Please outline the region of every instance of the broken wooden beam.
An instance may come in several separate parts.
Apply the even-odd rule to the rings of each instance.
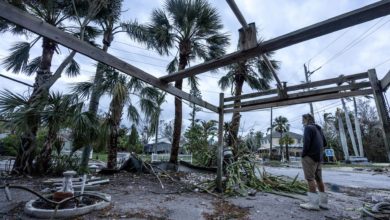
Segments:
[[[324,80],[322,80],[306,83],[290,86],[289,86],[285,88],[287,92],[292,91],[303,89],[307,89],[317,87],[329,85],[334,84],[341,84],[346,82],[353,81],[361,79],[368,79],[368,73],[366,72],[362,72],[364,73],[359,73],[351,75],[346,75]],[[278,89],[272,89],[270,90],[264,91],[246,94],[244,95],[228,97],[224,99],[225,102],[234,101],[234,100],[243,99],[255,98],[256,97],[267,95],[277,94]]]
[[[383,92],[387,92],[386,91],[390,85],[390,70],[381,81],[380,79],[380,81]]]
[[[241,60],[244,60],[258,56],[264,53],[277,50],[283,48],[305,41],[353,26],[359,24],[390,14],[390,0],[382,0],[355,10],[343,14],[326,20],[303,28],[261,43],[257,47],[232,53],[203,63],[159,78],[165,82],[171,82],[197,75],[198,74],[231,64],[236,63]]]
[[[261,104],[252,106],[244,107],[233,109],[224,110],[224,113],[241,112],[249,111],[267,108],[273,107],[277,107],[290,105],[301,104],[311,102],[322,101],[336,99],[347,97],[358,96],[362,96],[372,94],[372,89],[367,89],[363,90],[360,90],[348,92],[339,93],[335,93],[320,95],[306,97],[294,99],[290,99],[278,101],[270,103]]]
[[[86,56],[110,66],[126,74],[139,79],[147,83],[171,94],[175,96],[191,102],[217,113],[218,111],[218,107],[213,105],[187,93],[159,80],[158,78],[118,58],[71,35],[43,21],[38,18],[27,13],[9,4],[4,1],[0,1],[0,17],[31,31],[39,35],[50,39],[66,47],[76,51]]]
[[[303,92],[298,92],[291,94],[287,94],[288,98],[281,99],[279,96],[275,97],[264,98],[260,99],[243,102],[239,103],[241,107],[245,107],[255,105],[262,104],[284,100],[289,100],[306,97],[318,95],[330,94],[331,93],[336,93],[348,90],[355,90],[369,87],[372,85],[368,82],[363,82],[359,83],[356,83],[348,85],[338,86],[327,88],[319,89]],[[230,108],[235,106],[235,104],[228,104],[223,106],[225,107],[223,108]]]
[[[374,69],[370,69],[369,71],[368,69],[368,74],[372,87],[372,91],[376,105],[377,109],[377,112],[382,126],[382,130],[384,141],[385,148],[387,152],[387,157],[389,162],[390,160],[390,124],[389,109],[386,103],[381,86],[381,82],[379,81],[377,77],[376,70]]]

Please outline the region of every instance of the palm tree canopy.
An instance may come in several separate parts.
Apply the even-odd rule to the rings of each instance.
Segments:
[[[273,76],[271,71],[266,64],[266,63],[262,57],[252,58],[247,60],[243,62],[231,64],[227,68],[228,71],[225,76],[221,77],[221,79],[217,82],[223,91],[230,87],[232,91],[231,93],[234,95],[233,89],[237,81],[242,80],[248,84],[251,89],[260,91],[262,90],[266,90],[270,89],[270,84],[273,79]],[[275,60],[270,60],[271,63],[274,69],[280,69],[279,62]],[[267,53],[266,56],[271,57],[273,53]]]
[[[205,60],[209,60],[225,54],[225,48],[229,43],[228,36],[220,33],[223,27],[220,17],[215,9],[205,0],[167,0],[164,5],[163,9],[155,9],[152,13],[151,23],[141,26],[144,38],[139,35],[134,35],[133,33],[129,33],[131,37],[144,43],[150,48],[157,50],[161,54],[169,55],[171,49],[175,47],[179,50],[177,54],[181,56],[185,56],[189,58],[185,65],[191,60],[198,58]],[[168,72],[172,72],[177,71],[177,65],[179,61],[176,56],[167,68]]]
[[[79,37],[80,35],[80,27],[73,23],[78,19],[87,17],[89,8],[87,1],[74,1],[75,5],[70,1],[57,0],[21,1],[14,0],[9,3],[15,6],[64,31]],[[30,50],[42,37],[34,34],[26,30],[21,27],[0,18],[0,33],[10,32],[16,35],[25,35],[27,38],[34,37],[29,41],[16,42],[10,49],[10,55],[4,58],[1,63],[5,66],[6,70],[10,70],[15,73],[23,72],[28,75],[33,74],[38,68],[41,62],[41,56],[30,59]],[[84,32],[84,40],[96,45],[93,41],[101,32],[97,29],[91,26],[86,26]],[[71,77],[75,76],[79,74],[79,66],[73,59],[70,64],[67,65],[66,74]],[[54,49],[59,54],[59,48],[57,44],[51,41],[51,43]],[[77,12],[73,9],[77,8]]]
[[[289,132],[290,125],[287,118],[282,116],[278,116],[280,117],[275,118],[274,122],[272,124],[272,128],[273,126],[274,130],[282,134],[283,133],[287,132],[288,130]]]

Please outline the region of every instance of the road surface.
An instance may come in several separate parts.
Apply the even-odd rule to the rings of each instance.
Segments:
[[[358,188],[381,189],[385,189],[390,190],[390,174],[388,173],[380,174],[368,173],[354,172],[333,170],[329,170],[325,168],[322,172],[323,172],[323,178],[325,183],[347,187]],[[302,168],[273,167],[265,167],[265,170],[269,173],[275,175],[282,175],[294,178],[299,172],[298,178],[302,180],[304,179],[303,171]]]

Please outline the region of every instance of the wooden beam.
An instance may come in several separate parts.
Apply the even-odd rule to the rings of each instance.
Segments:
[[[288,94],[288,98],[289,100],[299,98],[317,95],[329,94],[330,93],[335,93],[347,90],[356,90],[358,89],[370,87],[372,85],[368,82],[360,82],[362,83],[357,83],[349,85],[337,86],[329,88],[326,88],[314,90],[303,92],[299,92],[291,94]],[[240,106],[245,107],[255,105],[268,103],[277,101],[286,100],[286,98],[282,100],[279,96],[277,97],[273,97],[265,98],[243,102],[241,102]],[[234,107],[234,104],[226,104],[228,105],[224,105],[224,109]]]
[[[344,97],[359,96],[372,94],[372,90],[371,89],[368,89],[364,90],[360,90],[348,92],[340,93],[336,93],[306,97],[296,99],[279,101],[268,103],[257,105],[239,108],[237,109],[232,109],[224,110],[224,113],[231,113],[236,111],[238,112],[242,112],[260,109],[268,108],[273,107],[277,107],[290,105],[301,104],[311,102],[322,101],[336,99],[342,98]]]
[[[217,160],[217,177],[216,181],[217,189],[219,192],[223,192],[222,182],[223,170],[223,144],[224,146],[223,137],[223,130],[224,116],[223,107],[224,93],[220,93],[219,102],[219,114],[218,133],[218,141]]]
[[[386,91],[388,88],[390,84],[390,70],[381,81],[380,79],[380,81],[383,92],[387,92]]]
[[[334,84],[341,84],[350,81],[354,81],[356,80],[368,78],[368,73],[366,72],[362,72],[364,73],[360,73],[351,75],[342,76],[334,78],[323,80],[312,82],[286,87],[286,91],[294,91],[302,89],[306,89],[316,87],[324,86]],[[224,99],[225,102],[232,101],[239,99],[243,99],[254,98],[260,96],[267,95],[276,94],[278,90],[276,89],[272,89],[265,91],[252,93],[238,96],[229,97]]]
[[[359,24],[390,14],[390,0],[382,0],[358,9],[329,19],[283,35],[270,40],[265,41],[254,48],[235,52],[221,57],[186,69],[166,76],[160,77],[160,79],[166,82],[171,82],[196,75],[208,71],[234,63],[236,63],[241,60],[245,60],[249,58],[252,58],[264,53],[277,50],[283,48],[305,41],[321,36]]]
[[[383,93],[381,86],[381,82],[377,79],[377,75],[375,69],[371,69],[367,71],[370,79],[370,82],[372,86],[372,90],[376,105],[379,118],[382,126],[382,130],[383,134],[385,147],[387,152],[388,161],[390,161],[390,123],[389,110],[384,98]]]
[[[219,109],[215,106],[174,87],[161,81],[156,77],[145,72],[140,69],[133,66],[124,61],[121,60],[114,56],[107,53],[102,50],[87,43],[69,34],[68,34],[49,24],[44,22],[36,17],[22,11],[4,1],[0,1],[0,17],[5,19],[37,34],[50,39],[66,47],[76,51],[98,61],[113,67],[129,75],[139,79],[173,95],[191,102],[217,113]]]

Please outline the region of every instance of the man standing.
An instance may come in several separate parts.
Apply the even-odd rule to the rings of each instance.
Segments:
[[[300,207],[311,210],[321,210],[319,208],[328,209],[328,200],[327,195],[325,192],[325,187],[322,178],[322,173],[321,164],[323,157],[323,150],[327,145],[324,135],[322,131],[321,127],[314,122],[314,117],[310,114],[304,114],[302,117],[302,122],[304,126],[304,142],[302,154],[302,165],[304,173],[305,178],[308,183],[308,203],[300,204]],[[316,192],[316,188],[318,188],[319,193]]]

